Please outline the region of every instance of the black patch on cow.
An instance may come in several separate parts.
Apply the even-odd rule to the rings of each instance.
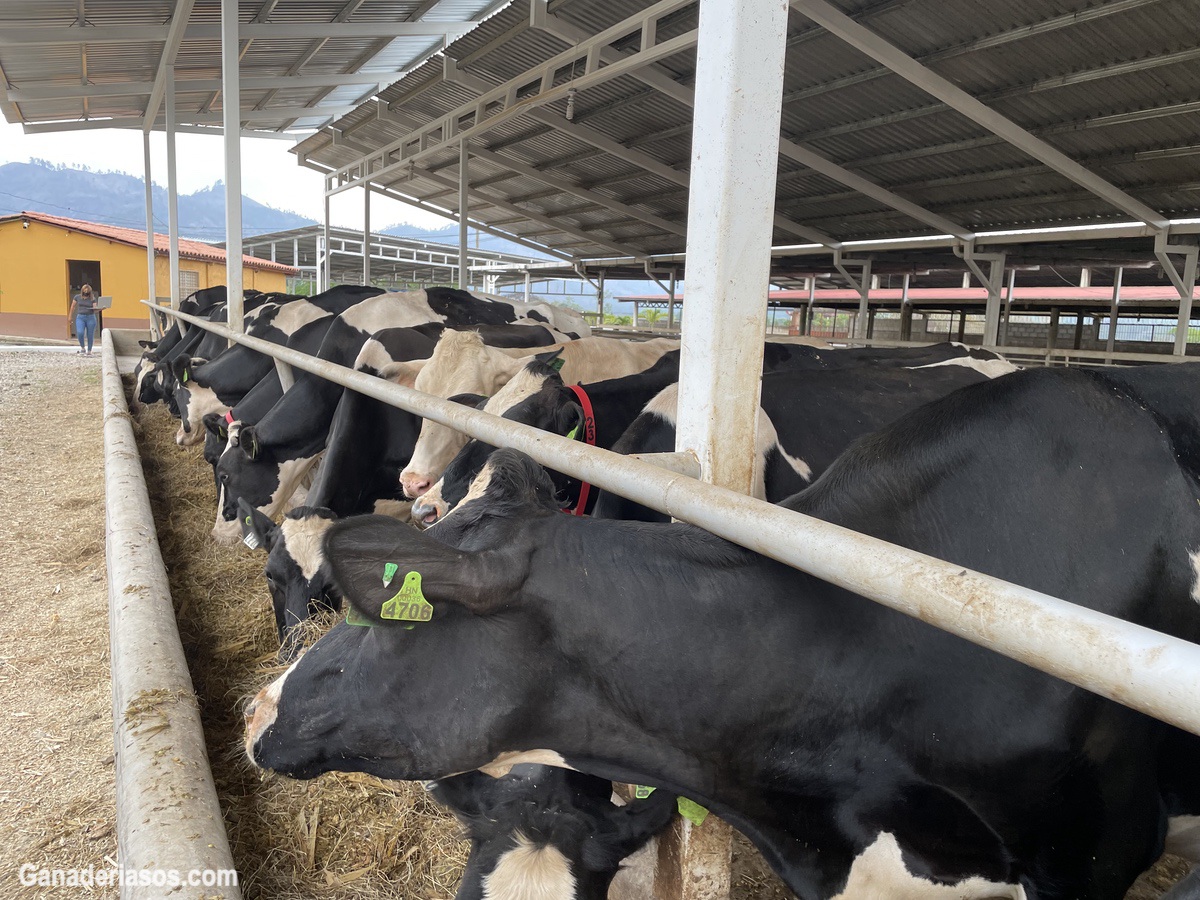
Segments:
[[[536,310],[531,309],[526,313],[526,317],[549,325],[549,320],[539,312]]]
[[[435,287],[426,289],[426,297],[430,307],[437,315],[444,316],[446,328],[465,329],[475,325],[498,325],[511,324],[518,318],[514,306],[509,303],[481,299],[468,292],[450,288]]]

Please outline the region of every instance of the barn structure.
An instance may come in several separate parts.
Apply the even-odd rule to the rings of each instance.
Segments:
[[[83,284],[90,283],[98,296],[112,296],[112,308],[100,312],[102,327],[145,329],[146,312],[140,301],[147,297],[147,233],[141,230],[91,222],[32,211],[0,218],[0,334],[61,339],[73,337],[74,323],[66,322],[71,300]],[[225,251],[200,241],[178,239],[178,292],[185,294],[225,283],[227,267]],[[264,292],[285,290],[289,277],[297,274],[294,267],[248,256],[243,259],[242,276],[244,287]],[[153,234],[154,298],[168,298],[173,294],[167,234]]]
[[[1200,695],[1180,687],[1178,672],[1200,673],[1198,648],[1170,645],[1152,659],[1136,654],[1147,636],[1117,625],[1100,634],[1064,603],[747,499],[769,284],[795,288],[837,275],[857,296],[854,342],[868,344],[872,279],[933,269],[966,273],[985,289],[981,344],[999,344],[1007,274],[1017,267],[1068,260],[1107,274],[1116,307],[1122,268],[1149,264],[1174,293],[1172,362],[1186,358],[1200,234],[1199,21],[1189,0],[1002,0],[984,5],[933,0],[517,0],[511,3],[314,3],[163,0],[154,15],[130,4],[89,0],[88,9],[107,8],[106,25],[59,19],[48,25],[38,3],[8,4],[0,44],[7,118],[32,133],[110,127],[175,130],[224,124],[229,199],[240,196],[238,136],[244,129],[316,128],[295,150],[300,162],[325,173],[326,245],[330,196],[361,189],[368,222],[372,195],[383,195],[460,221],[459,278],[465,283],[467,224],[551,254],[554,262],[514,268],[520,274],[607,280],[647,277],[687,282],[677,448],[651,464],[564,442],[401,387],[362,378],[244,336],[240,312],[241,270],[231,271],[230,339],[497,445],[516,446],[540,462],[707,528],[714,533],[1185,728],[1200,732]],[[728,839],[717,830],[683,828],[679,855],[693,875],[676,883],[675,896],[720,896]],[[418,33],[427,13],[444,35],[467,33],[384,74],[368,68],[387,37]],[[243,250],[239,210],[230,202],[226,243],[235,259]],[[129,54],[101,54],[99,71],[87,47],[132,44]],[[1038,611],[1038,636],[1011,610]],[[991,609],[986,630],[970,625],[981,604]],[[1053,652],[1038,642],[1041,633],[1055,636]],[[39,44],[59,48],[52,60],[38,52]]]

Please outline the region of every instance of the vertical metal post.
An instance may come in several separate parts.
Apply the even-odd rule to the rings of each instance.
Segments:
[[[172,71],[168,71],[166,78],[165,117],[167,152],[168,215],[169,264],[171,308],[178,309],[180,305],[178,231],[178,195],[176,158],[175,105],[174,77]]]
[[[148,278],[147,299],[156,303],[155,254],[154,241],[152,175],[150,132],[146,131],[143,136],[144,170],[146,221],[147,255],[147,274]],[[151,327],[157,336],[160,315],[151,311]]]
[[[371,258],[370,247],[371,239],[370,206],[371,189],[369,183],[364,183],[364,212],[363,241],[362,246],[363,252],[362,281],[364,286],[371,284]]]
[[[226,279],[229,329],[237,334],[243,332],[243,285],[240,130],[240,104],[238,0],[221,0],[222,110],[225,181]]]
[[[959,323],[957,335],[957,341],[960,343],[964,343],[965,335],[965,327],[966,311],[965,307],[959,310]]]
[[[999,258],[991,261],[988,272],[989,277],[986,283],[987,296],[985,308],[984,332],[980,343],[984,346],[993,346],[998,343],[1001,312],[1002,306],[1001,289],[1003,281],[1004,263],[1004,255],[1000,253]]]
[[[1073,349],[1077,350],[1081,349],[1083,330],[1084,317],[1081,310],[1077,310],[1075,318],[1075,324],[1073,338]]]
[[[668,330],[674,330],[675,326],[675,307],[677,283],[677,270],[672,268],[669,279],[669,290],[668,309],[667,324]]]
[[[687,237],[688,313],[683,328],[676,449],[696,454],[704,481],[749,494],[752,488],[777,168],[788,6],[787,0],[700,0],[695,94],[709,99],[697,107],[694,114]],[[695,900],[727,897],[730,890],[731,831],[712,816],[698,829],[681,820],[676,832],[681,872],[660,873],[657,896]]]
[[[468,240],[469,195],[468,178],[468,151],[466,142],[461,140],[459,148],[459,196],[458,200],[459,226],[458,265],[458,287],[462,290],[467,290],[469,286],[467,254]]]
[[[292,259],[292,264],[295,268],[299,269],[301,265],[300,261],[298,243],[298,238],[293,238],[292,245],[293,256]]]
[[[270,258],[272,262],[276,262],[276,254],[277,242],[273,239],[270,244]]]
[[[1056,348],[1058,336],[1060,313],[1060,309],[1056,307],[1051,310],[1050,322],[1047,335],[1046,356],[1046,361],[1048,365],[1050,361],[1050,356]]]
[[[808,287],[807,310],[805,325],[802,334],[806,336],[811,335],[813,324],[814,313],[816,276],[815,275],[808,278]]]
[[[1190,324],[1194,290],[1197,276],[1197,254],[1194,247],[1192,251],[1186,255],[1183,276],[1183,284],[1184,290],[1180,290],[1180,306],[1175,338],[1174,354],[1178,356],[1185,356],[1187,351],[1188,333]]]
[[[604,295],[605,273],[603,269],[599,269],[597,276],[597,281],[598,319],[597,325],[604,325]]]
[[[905,341],[911,340],[913,310],[909,296],[911,273],[904,273],[902,287],[900,333],[900,340]]]
[[[527,304],[531,299],[531,274],[527,269],[524,274],[524,300]]]
[[[1119,312],[1119,306],[1123,275],[1123,267],[1118,267],[1115,272],[1109,322],[1109,332],[1107,340],[1105,363],[1110,365],[1112,362],[1115,344],[1115,336]]]
[[[330,228],[330,198],[327,193],[324,198],[323,215],[323,228],[321,246],[321,251],[318,256],[319,269],[318,276],[318,287],[322,292],[330,288],[331,275]]]
[[[640,311],[640,302],[635,298],[634,303],[633,327],[635,328],[639,327]]]
[[[999,346],[1007,346],[1009,322],[1011,318],[1014,298],[1016,269],[1010,267],[1006,293],[1006,301],[1005,310],[1002,322],[1002,328],[998,340]]]
[[[868,337],[869,323],[869,294],[871,282],[870,270],[872,261],[868,260],[863,263],[861,278],[858,285],[860,299],[857,316],[855,322],[854,337],[862,339]]]

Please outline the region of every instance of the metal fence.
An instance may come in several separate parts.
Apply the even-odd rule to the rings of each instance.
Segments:
[[[682,475],[675,471],[520,424],[280,346],[174,310],[161,311],[295,367],[492,444],[518,449],[540,463],[705,529],[718,536],[1115,701],[1200,735],[1200,646],[856,532]]]

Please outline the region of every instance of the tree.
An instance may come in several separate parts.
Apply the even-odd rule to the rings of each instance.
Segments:
[[[652,329],[657,328],[657,323],[663,320],[666,316],[664,311],[657,309],[647,309],[641,313],[641,318],[645,320],[648,326]]]

